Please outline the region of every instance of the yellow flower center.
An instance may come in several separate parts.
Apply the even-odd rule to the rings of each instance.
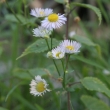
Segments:
[[[66,48],[70,50],[74,50],[74,47],[72,46],[66,46]]]
[[[59,57],[61,53],[62,52],[58,52],[56,55],[56,57]]]
[[[43,92],[46,88],[45,89],[45,84],[43,82],[39,82],[36,86],[36,90],[39,92]]]
[[[44,11],[40,11],[40,15],[44,15]]]
[[[48,20],[51,22],[56,22],[58,19],[58,15],[54,13],[55,14],[51,14],[48,16]]]

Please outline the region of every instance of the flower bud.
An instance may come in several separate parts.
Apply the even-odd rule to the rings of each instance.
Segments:
[[[47,58],[53,58],[52,53],[50,50],[47,54]]]

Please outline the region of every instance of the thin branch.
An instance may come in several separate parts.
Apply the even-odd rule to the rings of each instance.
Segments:
[[[67,13],[67,16],[71,14],[73,10],[74,10],[78,7],[74,7],[70,10],[71,11]]]
[[[80,84],[82,82],[76,82],[68,84],[70,86],[72,86],[76,84]]]
[[[71,107],[70,102],[71,104],[70,99],[70,92],[67,92],[67,96],[68,106],[68,110],[71,110]]]
[[[23,22],[20,20],[12,9],[9,5],[7,1],[7,0],[6,1],[6,3],[8,7],[14,15],[17,20],[21,23]]]

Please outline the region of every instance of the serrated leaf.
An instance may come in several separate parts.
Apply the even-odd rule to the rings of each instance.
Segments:
[[[106,69],[104,67],[92,60],[84,58],[85,57],[73,55],[69,58],[72,60],[72,59],[76,59],[83,62],[93,66],[97,67],[101,69]]]
[[[77,2],[73,2],[72,4],[71,2],[71,5],[84,7],[84,8],[88,8],[94,11],[98,17],[99,23],[100,26],[102,19],[101,11],[96,7],[88,4],[78,3]]]
[[[110,97],[110,91],[105,84],[98,79],[93,77],[86,77],[83,79],[81,79],[81,82],[83,86],[87,89],[92,91],[96,91],[104,93],[109,97]]]
[[[45,51],[48,50],[48,47],[46,43],[45,39],[40,39],[38,40],[25,49],[26,50],[22,53],[23,54],[16,59],[18,59],[28,54],[33,53],[40,53]],[[54,47],[58,45],[59,43],[59,41],[55,39],[53,39],[53,42],[52,47]],[[49,46],[51,46],[51,39],[48,39]]]
[[[8,110],[8,109],[1,107],[0,106],[0,110]]]
[[[54,1],[62,4],[66,3],[65,2],[65,0],[56,0]]]
[[[73,39],[74,39],[79,42],[86,45],[91,46],[96,46],[96,44],[91,41],[91,40],[86,37],[81,36],[77,35],[74,35]]]
[[[82,101],[87,108],[89,110],[110,110],[110,108],[107,106],[109,105],[107,105],[102,101],[93,97],[85,95],[84,94],[81,98]]]

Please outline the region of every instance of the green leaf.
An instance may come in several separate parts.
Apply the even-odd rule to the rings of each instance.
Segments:
[[[88,4],[86,4],[74,2],[70,4],[73,6],[73,5],[76,6],[80,6],[86,8],[88,8],[94,11],[98,17],[99,23],[100,26],[102,19],[101,11],[96,7]]]
[[[33,77],[28,73],[28,70],[23,69],[19,68],[15,68],[13,71],[13,76],[14,76],[23,80],[26,79],[24,80],[29,80]]]
[[[13,71],[13,76],[14,76],[23,80],[30,80],[34,77],[38,75],[43,76],[43,75],[47,75],[48,71],[47,69],[43,68],[37,68],[29,69],[15,68]]]
[[[29,110],[36,110],[36,106],[35,108],[34,105],[29,102],[29,100],[24,99],[26,98],[22,98],[24,97],[16,93],[15,95],[15,93],[13,94],[15,98],[19,101],[21,102],[19,103],[21,103],[27,107],[28,107]]]
[[[87,59],[81,56],[72,55],[70,58],[71,60],[76,59],[83,62],[93,66],[96,67],[100,68],[101,69],[106,69],[104,67],[92,60]]]
[[[33,21],[34,22],[37,20],[39,20],[34,18],[28,19],[21,15],[17,14],[15,15],[19,18],[17,19],[13,14],[6,14],[5,17],[6,20],[13,22],[19,23],[18,19],[20,20],[23,25],[29,24],[34,25]]]
[[[62,4],[66,3],[65,2],[65,0],[56,0],[54,1]]]
[[[85,95],[84,94],[81,98],[82,101],[87,108],[89,110],[110,110],[110,108],[107,106],[109,105],[107,105],[102,101],[93,97]]]
[[[25,49],[26,50],[22,53],[23,54],[16,59],[18,59],[28,54],[33,53],[40,53],[45,51],[48,50],[48,47],[46,43],[45,39],[40,39],[38,40]],[[53,41],[52,47],[54,47],[58,45],[59,43],[59,41],[55,39],[53,39],[52,43]],[[51,39],[48,39],[49,46],[51,46]]]
[[[1,46],[0,49],[0,57],[2,53],[3,52],[3,48]]]
[[[24,84],[20,82],[21,83],[19,83],[12,88],[8,93],[5,100],[6,102],[8,98],[14,91],[19,85]]]
[[[8,109],[1,107],[0,106],[0,110],[8,110]]]
[[[35,69],[30,69],[28,70],[31,75],[34,76],[41,75],[39,76],[47,75],[47,73],[46,69],[40,68],[33,68]]]
[[[13,22],[19,22],[13,14],[6,14],[5,17],[6,20]],[[15,15],[23,22],[21,23],[25,23],[26,22],[26,18],[25,18],[21,15]]]
[[[91,41],[91,40],[86,37],[81,36],[77,35],[74,35],[73,39],[74,39],[79,42],[86,45],[91,46],[96,46],[96,44]]]
[[[92,91],[96,91],[104,93],[109,97],[110,97],[110,91],[105,84],[98,79],[93,77],[86,77],[83,79],[81,79],[81,82],[83,86],[87,89]]]
[[[38,110],[44,110],[40,105],[36,104],[35,105]]]

